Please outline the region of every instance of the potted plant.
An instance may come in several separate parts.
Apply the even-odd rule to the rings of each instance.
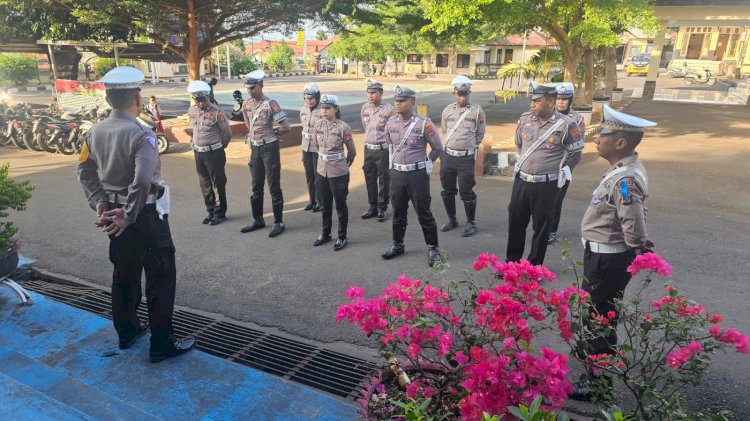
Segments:
[[[9,217],[8,209],[19,211],[25,210],[26,204],[30,198],[35,186],[28,180],[19,183],[8,176],[9,170],[9,164],[0,164],[0,278],[4,278],[14,271],[18,263],[18,250],[20,247],[20,240],[14,237],[18,230],[11,222],[5,222],[1,219]]]

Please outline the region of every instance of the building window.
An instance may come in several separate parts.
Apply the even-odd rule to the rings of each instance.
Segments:
[[[701,56],[701,51],[705,35],[703,34],[692,34],[689,38],[688,43],[687,50],[685,58],[690,59],[697,59]]]
[[[514,50],[512,49],[506,49],[504,58],[503,63],[509,63],[513,61],[513,56]]]
[[[491,52],[492,51],[488,50],[484,52],[484,59],[483,63],[490,63],[491,59]]]
[[[422,55],[420,54],[408,54],[407,59],[407,63],[410,64],[422,64],[423,60],[422,59]]]
[[[496,52],[496,58],[495,63],[499,64],[503,63],[502,59],[503,55],[503,49],[497,49]]]
[[[737,46],[739,38],[739,34],[734,34],[731,36],[731,40],[729,50],[729,56],[735,56]]]
[[[460,68],[468,68],[470,65],[470,55],[468,54],[458,54],[457,57],[457,67]]]
[[[448,67],[449,59],[449,55],[447,54],[437,54],[436,57],[436,67],[441,68],[443,68]]]

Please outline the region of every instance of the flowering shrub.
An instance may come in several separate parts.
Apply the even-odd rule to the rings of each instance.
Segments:
[[[534,341],[539,332],[553,330],[567,340],[573,340],[570,305],[581,307],[589,295],[574,287],[550,291],[544,287],[544,282],[556,282],[556,275],[543,266],[535,266],[524,260],[519,263],[502,263],[494,255],[480,254],[473,266],[474,271],[488,271],[490,275],[481,286],[470,277],[465,280],[449,282],[446,289],[401,275],[395,283],[388,285],[379,297],[365,298],[366,290],[355,286],[345,292],[350,303],[339,306],[335,319],[358,325],[361,332],[376,340],[381,354],[387,359],[397,356],[406,359],[408,375],[404,382],[405,396],[414,402],[429,402],[424,409],[432,415],[452,417],[458,415],[467,420],[481,420],[484,412],[499,415],[508,413],[508,406],[531,405],[538,396],[543,397],[544,408],[560,409],[573,387],[567,379],[569,358],[548,348],[534,349]],[[378,382],[375,386],[378,393],[386,393],[384,386]],[[393,405],[396,411],[404,405]],[[391,416],[404,415],[394,412]]]
[[[678,392],[689,384],[697,385],[709,366],[712,353],[732,346],[737,353],[748,354],[748,337],[731,328],[722,328],[716,324],[723,322],[723,315],[716,313],[709,313],[704,307],[681,294],[677,288],[670,284],[665,285],[665,296],[648,304],[644,298],[644,293],[651,283],[653,275],[671,276],[671,266],[655,253],[647,253],[636,257],[627,270],[633,275],[645,274],[644,281],[637,285],[629,298],[617,302],[618,314],[602,315],[590,312],[590,306],[574,304],[570,307],[572,319],[581,319],[587,314],[592,322],[583,325],[575,340],[567,342],[575,349],[580,349],[580,344],[594,336],[605,337],[611,328],[611,321],[616,317],[621,330],[625,334],[620,344],[608,344],[613,350],[612,354],[583,355],[584,361],[595,374],[610,375],[621,381],[635,399],[637,406],[630,411],[636,419],[651,420],[683,419],[676,415],[684,412],[680,405]]]

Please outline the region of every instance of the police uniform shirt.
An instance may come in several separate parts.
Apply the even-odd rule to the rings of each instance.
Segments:
[[[157,148],[157,141],[154,133],[137,122],[135,117],[121,110],[113,110],[109,117],[93,126],[87,135],[87,139],[80,154],[77,172],[90,206],[95,210],[97,203],[109,201],[107,193],[113,193],[127,198],[123,210],[130,223],[134,222],[144,206],[153,184],[157,184],[161,181],[160,170],[160,160]]]
[[[469,150],[473,149],[482,142],[485,134],[485,113],[479,105],[468,104],[467,107],[460,108],[454,103],[447,106],[443,111],[441,121],[441,129],[444,136],[446,137],[444,146],[454,150]],[[459,126],[448,140],[447,135],[452,131],[461,115],[467,110],[468,106],[470,110]]]
[[[301,146],[303,151],[310,152],[316,152],[317,148],[313,140],[315,128],[318,120],[322,118],[320,107],[316,107],[313,111],[307,105],[301,107],[300,112],[300,116],[302,127],[302,142]]]
[[[396,114],[392,105],[382,102],[377,106],[367,101],[361,108],[361,118],[365,133],[365,142],[369,144],[382,144],[385,140],[385,127],[388,120]]]
[[[271,99],[264,95],[261,99],[257,101],[253,98],[246,99],[243,104],[243,118],[249,130],[249,134],[252,139],[257,141],[275,138],[290,131],[290,127],[286,117],[286,112],[282,111],[277,101]],[[273,127],[274,123],[279,124],[278,135],[273,132]],[[257,119],[254,117],[257,113]]]
[[[344,144],[346,147],[345,159],[326,161],[319,159],[317,165],[317,172],[324,177],[336,177],[346,175],[349,171],[349,163],[353,162],[356,155],[355,146],[353,140],[350,126],[341,120],[337,119],[331,122],[321,117],[316,124],[314,142],[319,155],[323,155],[344,154]]]
[[[595,191],[589,206],[584,215],[581,226],[582,238],[589,241],[607,244],[625,243],[630,248],[642,248],[648,238],[646,228],[646,210],[644,202],[648,195],[647,178],[645,169],[636,154],[622,159],[613,167],[609,169],[603,178],[605,184],[601,184]],[[623,167],[628,167],[625,171],[608,179],[607,175]]]
[[[232,135],[229,122],[224,112],[215,104],[209,103],[205,109],[202,109],[196,105],[191,106],[188,112],[190,123],[193,129],[192,143],[197,146],[208,146],[220,143],[225,147],[228,145]]]
[[[585,124],[584,118],[582,115],[571,109],[568,113],[567,116],[577,123],[582,133],[582,136],[584,136],[585,132],[586,125]]]
[[[566,159],[562,166],[568,166],[572,169],[580,160],[581,154],[584,147],[583,135],[578,125],[570,118],[555,110],[547,121],[543,121],[529,112],[524,113],[519,120],[515,136],[515,141],[520,157],[538,140],[539,136],[546,133],[560,118],[564,120],[563,124],[556,130],[547,136],[543,144],[536,149],[523,163],[520,170],[528,174],[537,175],[559,173],[561,160]]]
[[[408,121],[403,121],[399,114],[389,119],[386,124],[386,144],[393,149],[395,155],[393,158],[393,163],[402,164],[414,164],[425,160],[427,144],[431,145],[431,150],[429,154],[430,158],[434,161],[439,157],[443,149],[440,137],[434,125],[430,119],[417,115],[415,112]],[[395,152],[401,143],[406,131],[413,121],[416,121],[404,145],[398,153]]]

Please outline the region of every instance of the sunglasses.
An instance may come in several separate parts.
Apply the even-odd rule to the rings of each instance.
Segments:
[[[203,96],[201,97],[193,97],[193,100],[197,102],[201,102],[209,100],[207,96]]]

